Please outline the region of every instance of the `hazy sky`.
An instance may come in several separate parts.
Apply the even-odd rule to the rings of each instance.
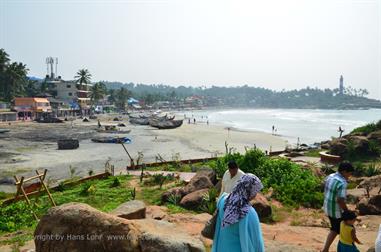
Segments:
[[[58,72],[65,79],[72,79],[78,69],[87,67],[93,75],[93,80],[104,80],[141,83],[161,83],[173,85],[191,85],[196,86],[227,85],[231,86],[245,84],[280,90],[316,86],[323,88],[337,88],[340,74],[344,75],[345,84],[357,88],[367,88],[373,97],[381,99],[381,0],[231,0],[201,0],[111,0],[107,1],[95,0],[0,0],[0,48],[4,48],[14,61],[21,61],[27,64],[33,76],[46,76],[45,57],[50,56],[59,57]]]

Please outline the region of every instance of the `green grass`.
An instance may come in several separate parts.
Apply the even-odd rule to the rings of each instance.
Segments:
[[[66,188],[61,192],[52,192],[52,195],[57,205],[61,205],[70,202],[77,202],[89,204],[89,205],[102,211],[107,212],[115,208],[119,205],[131,199],[131,189],[128,182],[131,177],[127,176],[118,176],[118,178],[121,183],[119,186],[113,187],[114,177],[110,177],[106,179],[89,181],[85,183]],[[25,201],[20,201],[0,208],[0,232],[10,232],[35,226],[37,222],[36,221],[31,213],[30,208]],[[50,202],[46,194],[41,196],[32,198],[31,199],[35,213],[40,217],[46,213],[51,206]],[[85,193],[84,192],[86,187],[92,188]]]
[[[305,151],[305,156],[312,157],[320,157],[319,151],[320,152],[323,150],[321,149],[312,149],[314,150],[310,150],[306,152]]]

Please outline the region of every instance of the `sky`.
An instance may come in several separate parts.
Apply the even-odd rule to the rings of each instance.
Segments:
[[[305,87],[338,88],[340,74],[344,76],[345,85],[369,90],[371,98],[381,99],[381,0],[188,0],[38,0],[0,0],[0,48],[4,48],[12,60],[24,62],[30,70],[29,75],[42,77],[46,75],[45,57],[58,57],[58,74],[64,79],[72,79],[79,69],[86,68],[91,72],[93,82],[102,80],[151,84],[159,83],[177,86],[234,86],[241,85],[258,86],[276,90],[299,89]]]

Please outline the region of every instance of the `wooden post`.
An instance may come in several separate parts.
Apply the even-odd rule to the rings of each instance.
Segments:
[[[38,170],[36,170],[36,172],[39,177],[38,177],[40,180],[41,185],[43,186],[46,191],[51,202],[53,206],[56,206],[56,204],[53,199],[47,187],[44,182],[45,176],[46,178],[47,169],[45,169],[44,172],[44,174],[39,174]]]
[[[120,144],[123,146],[123,147],[128,156],[129,156],[130,160],[131,167],[133,170],[135,166],[133,158],[132,158],[127,149],[123,143]]]
[[[27,203],[30,208],[33,215],[36,220],[38,221],[38,217],[37,216],[33,210],[33,208],[29,199],[27,196],[23,187],[24,177],[21,177],[21,179],[19,182],[16,176],[14,176],[15,180],[16,180],[16,184],[18,187],[16,195],[16,199],[20,191],[20,189]]]

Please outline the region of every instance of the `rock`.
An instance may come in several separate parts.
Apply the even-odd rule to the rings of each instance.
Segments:
[[[57,141],[58,147],[59,150],[68,149],[77,149],[79,146],[79,140],[77,139],[61,139]]]
[[[369,252],[375,252],[375,247],[373,246],[371,247],[366,251]]]
[[[183,189],[184,190],[184,194],[186,195],[199,190],[204,189],[212,188],[213,186],[212,182],[210,181],[209,177],[208,177],[204,175],[197,175],[197,173]]]
[[[204,252],[205,248],[200,239],[196,239],[189,235],[185,233],[182,229],[178,228],[175,224],[164,221],[153,220],[147,219],[142,220],[135,220],[135,224],[142,234],[139,238],[140,246],[142,252]]]
[[[358,203],[357,208],[359,211],[361,216],[362,215],[377,215],[381,214],[381,195],[375,195],[377,196],[372,196],[370,199],[364,198]]]
[[[366,197],[366,190],[362,188],[358,188],[354,189],[351,189],[347,190],[347,197],[346,201],[349,203],[353,204],[357,204],[363,197]]]
[[[363,188],[357,188],[355,189],[351,189],[347,190],[347,199],[346,201],[351,204],[356,204],[364,197],[366,197],[366,190]]]
[[[162,220],[168,217],[166,210],[168,208],[161,206],[151,205],[146,208],[146,218],[154,219],[158,220]]]
[[[172,188],[162,194],[161,199],[162,203],[169,202],[170,198],[173,197],[177,197],[178,201],[180,201],[185,194],[185,193],[182,187],[174,187],[176,188]]]
[[[381,130],[377,130],[379,131],[375,131],[369,134],[367,137],[369,140],[374,140],[378,142],[380,145],[381,143]]]
[[[181,201],[180,200],[180,205],[186,209],[195,210],[199,209],[200,206],[202,202],[204,195],[207,194],[209,189],[203,189],[190,193],[183,197]]]
[[[268,201],[265,196],[260,193],[258,193],[255,198],[255,199],[250,202],[255,209],[260,219],[263,220],[263,219],[271,216],[272,214],[272,210],[270,205]]]
[[[0,185],[11,185],[15,184],[15,180],[13,178],[9,177],[4,177],[6,178],[0,178]]]
[[[353,143],[354,147],[354,151],[357,153],[364,153],[364,154],[369,152],[369,140],[364,136],[350,136],[349,139],[350,142]]]
[[[216,184],[217,181],[216,172],[212,169],[208,167],[202,167],[198,169],[196,176],[207,176],[213,184]]]
[[[110,212],[110,214],[126,219],[144,219],[146,216],[146,207],[144,202],[139,200],[133,200],[122,204],[117,207],[117,208]]]
[[[150,219],[134,220],[128,220],[104,213],[82,203],[69,203],[60,206],[51,208],[46,215],[43,216],[38,224],[34,233],[35,240],[36,252],[55,251],[55,252],[72,251],[118,251],[141,252],[162,252],[171,251],[178,252],[182,251],[189,252],[201,252],[206,250],[200,240],[192,237],[181,230],[174,224],[163,221],[159,221]]]
[[[369,188],[369,190],[370,190],[381,185],[381,175],[376,175],[378,176],[375,176],[364,178],[358,186],[358,188]]]
[[[89,118],[90,119],[94,120],[97,119],[97,116],[93,115],[90,115]]]
[[[330,142],[330,154],[341,156],[347,154],[348,150],[347,148],[348,140],[347,140],[343,138],[338,138],[340,139],[334,139],[334,140]]]

